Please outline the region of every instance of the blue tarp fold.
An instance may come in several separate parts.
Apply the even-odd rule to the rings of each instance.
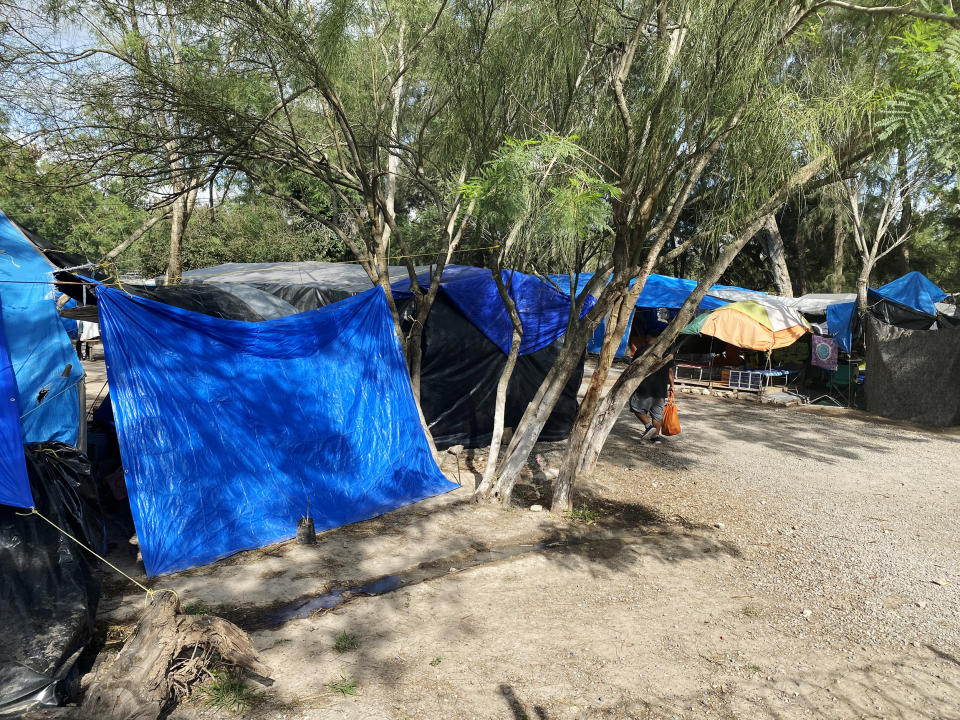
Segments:
[[[294,536],[297,520],[309,511],[318,531],[363,520],[455,487],[435,465],[418,417],[405,364],[384,294],[377,288],[315,311],[254,323],[218,319],[105,288],[98,292],[101,329],[127,486],[145,567],[149,575],[180,570]]]
[[[566,333],[571,298],[535,276],[504,269],[502,277],[511,297],[516,305],[523,329],[519,354],[527,355],[545,348]],[[440,288],[458,309],[479,329],[507,355],[512,337],[512,327],[506,307],[501,299],[490,270],[476,267],[452,265],[445,267]],[[410,282],[408,278],[391,284],[395,297],[410,297]],[[418,281],[422,287],[429,287],[430,281],[429,273],[418,275]],[[581,317],[593,306],[594,302],[591,297],[581,311]]]
[[[77,384],[83,379],[83,370],[56,310],[56,293],[53,282],[53,267],[4,215],[0,213],[0,294],[3,306],[3,330],[18,389],[18,405],[24,444],[56,440],[76,446],[80,417]]]
[[[26,508],[33,506],[33,500],[26,468],[19,417],[16,382],[3,334],[0,331],[0,504]],[[2,305],[0,305],[0,328],[2,328]]]
[[[826,308],[827,327],[839,347],[847,353],[851,353],[853,328],[853,319],[856,312],[857,302],[850,302],[831,305]]]
[[[934,304],[945,299],[947,294],[921,273],[916,271],[912,271],[879,288],[868,290],[868,302],[872,304],[883,299],[889,300],[934,317],[938,314]]]

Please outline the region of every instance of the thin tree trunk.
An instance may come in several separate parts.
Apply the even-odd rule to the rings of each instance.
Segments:
[[[775,218],[772,213],[766,220],[761,234],[765,241],[766,249],[778,294],[785,297],[793,297],[793,289],[786,261],[784,243]]]
[[[868,298],[867,293],[869,286],[870,277],[875,263],[874,259],[872,257],[864,259],[862,268],[857,280],[857,297],[858,309],[862,311],[866,310],[868,306]]]
[[[111,250],[104,256],[103,262],[109,262],[113,260],[141,238],[156,224],[160,221],[170,216],[169,211],[157,215],[153,215],[145,221],[141,225],[137,230]]]
[[[506,402],[509,385],[518,357],[522,338],[522,324],[515,303],[503,281],[501,269],[497,268],[493,273],[499,294],[508,311],[513,329],[510,350],[498,382],[495,401],[494,427],[483,477],[474,494],[474,500],[488,500],[494,498],[500,498],[502,502],[509,503],[510,494],[504,499],[498,488],[494,489],[494,480],[504,431]]]
[[[832,271],[830,277],[830,292],[837,293],[841,292],[843,284],[844,252],[845,248],[846,230],[843,223],[842,215],[838,206],[838,208],[834,215],[833,230],[833,262]]]
[[[794,235],[794,242],[797,254],[797,278],[800,295],[806,295],[809,291],[807,274],[807,248],[806,237],[803,227],[803,218],[801,214],[798,218]]]

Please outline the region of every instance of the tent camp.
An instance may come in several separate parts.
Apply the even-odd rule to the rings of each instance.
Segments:
[[[433,459],[418,418],[404,360],[383,291],[377,288],[318,310],[260,322],[226,320],[130,295],[114,288],[98,289],[99,315],[127,488],[145,569],[150,576],[208,563],[236,552],[292,538],[300,517],[312,517],[318,531],[356,522],[456,487],[443,476]]]

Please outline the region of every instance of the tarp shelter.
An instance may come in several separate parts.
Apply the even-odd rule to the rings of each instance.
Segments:
[[[512,327],[489,269],[451,265],[445,267],[439,292],[424,328],[421,376],[421,406],[438,447],[459,444],[474,448],[488,444],[492,433],[496,387],[509,350]],[[183,285],[150,289],[130,288],[135,294],[156,294],[156,300],[233,319],[258,319],[314,309],[370,289],[372,283],[359,265],[306,262],[267,264],[230,264],[183,273]],[[505,427],[515,427],[558,354],[569,315],[569,297],[535,277],[506,270],[503,275],[518,308],[524,329],[520,356],[511,378],[505,417]],[[543,441],[558,441],[568,436],[575,415],[582,370],[572,375],[539,438]],[[391,267],[392,288],[403,323],[410,327],[414,302],[406,268]],[[247,303],[258,316],[231,315],[228,301],[192,296],[201,287]],[[418,283],[429,284],[429,269],[419,268]],[[286,312],[275,303],[285,303],[290,310]]]
[[[666,310],[669,317],[675,314],[697,286],[697,281],[654,274],[650,274],[647,279],[635,305],[636,309],[643,311],[650,311],[650,321],[657,322],[656,311],[662,309]],[[698,307],[702,311],[708,311],[735,301],[746,300],[766,294],[733,286],[713,285]],[[598,353],[601,349],[605,332],[605,321],[602,321],[594,333],[588,345],[588,352]],[[566,293],[570,292],[570,275],[550,275],[551,280]],[[628,354],[629,329],[633,321],[632,315],[627,330],[621,341],[616,354],[621,357]],[[582,292],[592,277],[593,273],[581,273],[577,278],[577,295]]]
[[[319,530],[359,521],[456,487],[444,477],[433,460],[417,414],[403,356],[383,290],[374,289],[317,310],[261,322],[232,321],[200,314],[107,288],[98,290],[99,317],[127,486],[144,564],[149,575],[176,571],[292,537],[299,517],[310,514]]]
[[[932,426],[947,426],[960,425],[960,327],[946,327],[933,331],[898,328],[868,314],[865,321],[867,371],[866,376],[867,410],[882,416]]]
[[[934,329],[942,325],[948,327],[952,322],[939,323],[937,305],[949,296],[920,272],[913,271],[877,289],[868,289],[868,306],[872,315],[887,324],[906,329],[923,330]],[[842,350],[849,353],[852,349],[857,328],[856,301],[830,305],[826,309],[828,328]]]
[[[23,443],[30,443],[57,440],[76,446],[81,417],[78,386],[83,378],[83,371],[58,314],[55,301],[57,293],[53,283],[54,266],[20,230],[0,212],[0,303],[2,307],[2,329],[17,386],[18,406]]]

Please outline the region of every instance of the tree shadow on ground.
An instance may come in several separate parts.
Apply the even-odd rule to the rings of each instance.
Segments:
[[[523,702],[519,699],[512,686],[507,684],[501,684],[498,689],[499,692],[506,702],[512,714],[513,720],[549,720],[549,716],[547,712],[543,707],[535,704],[532,708],[532,714],[528,713],[524,706]]]

